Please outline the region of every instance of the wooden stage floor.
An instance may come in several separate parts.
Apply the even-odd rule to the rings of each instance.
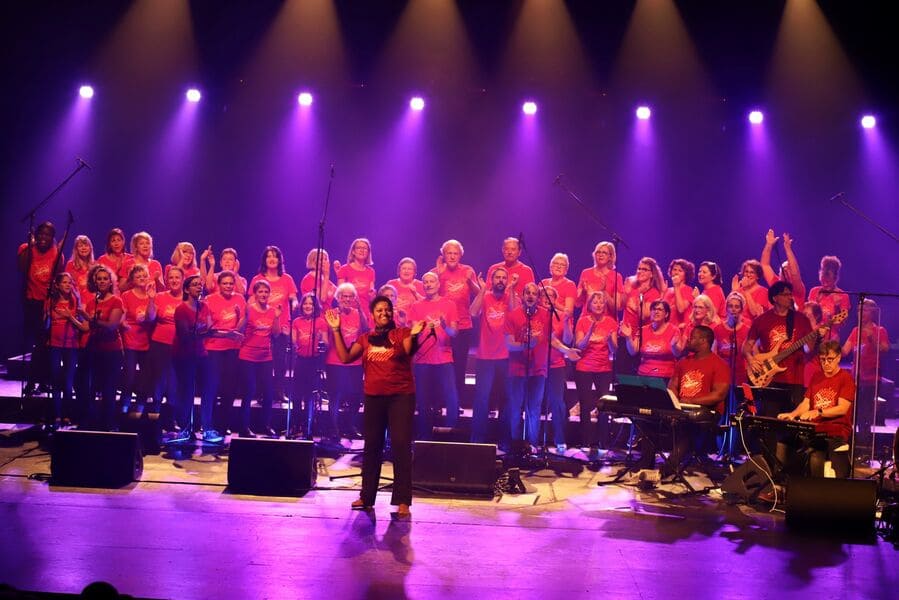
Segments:
[[[718,493],[691,497],[672,496],[683,488],[674,484],[643,493],[632,485],[596,486],[596,481],[609,478],[609,468],[572,477],[541,471],[525,480],[536,492],[484,500],[416,497],[411,522],[393,519],[388,493],[381,493],[373,515],[348,510],[358,492],[359,478],[331,481],[328,476],[355,472],[351,456],[323,460],[316,489],[300,498],[233,495],[226,492],[227,456],[197,454],[178,461],[164,455],[146,457],[142,481],[119,491],[56,487],[28,476],[50,472],[49,457],[34,441],[19,447],[0,449],[0,522],[3,527],[0,581],[22,590],[77,593],[90,581],[105,580],[132,596],[160,598],[589,598],[791,598],[891,598],[899,587],[899,553],[883,540],[855,545],[834,539],[804,537],[786,530],[782,514],[725,502]],[[709,483],[700,477],[691,480],[700,487]]]

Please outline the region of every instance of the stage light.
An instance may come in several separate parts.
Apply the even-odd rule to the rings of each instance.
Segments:
[[[424,98],[416,96],[410,100],[409,105],[412,110],[419,111],[423,110],[425,103]]]
[[[200,91],[195,88],[190,88],[186,93],[186,99],[190,102],[196,103],[200,101],[202,96]]]
[[[757,125],[762,123],[764,119],[764,116],[762,112],[758,110],[753,110],[748,114],[748,119],[751,124]]]
[[[636,110],[636,117],[641,120],[648,120],[651,115],[651,109],[647,106],[639,106]]]
[[[864,115],[861,119],[860,123],[863,128],[868,129],[873,129],[876,125],[876,118],[872,115]]]
[[[311,93],[307,92],[303,92],[298,95],[297,100],[299,105],[306,107],[311,106],[313,102],[313,97]]]
[[[88,99],[92,98],[94,95],[94,88],[89,85],[82,85],[79,89],[79,94],[81,98]]]
[[[532,101],[527,101],[523,103],[522,108],[523,113],[527,115],[532,115],[536,114],[537,110],[537,104]]]

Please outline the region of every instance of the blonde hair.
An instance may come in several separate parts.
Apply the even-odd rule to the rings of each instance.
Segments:
[[[197,258],[195,249],[192,243],[184,241],[178,243],[175,248],[171,257],[171,264],[181,266],[182,263],[183,251],[189,248],[192,252],[193,255],[192,266],[197,268]]]
[[[356,238],[350,245],[347,258],[347,264],[353,262],[353,252],[354,248],[357,243],[361,242],[366,244],[368,248],[368,253],[367,258],[365,264],[369,266],[373,265],[372,250],[371,243],[369,239],[365,238]]]

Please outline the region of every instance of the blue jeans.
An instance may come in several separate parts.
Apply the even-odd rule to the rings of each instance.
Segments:
[[[501,413],[505,413],[505,405],[508,401],[508,359],[476,359],[476,379],[473,403],[473,411],[471,431],[471,443],[484,443],[487,439],[487,431],[489,411],[489,402],[495,382],[502,391]],[[502,442],[507,442],[507,430],[503,428]]]
[[[546,388],[545,392],[547,404],[547,413],[552,415],[552,420],[553,442],[557,445],[565,443],[565,426],[568,420],[568,413],[564,397],[566,389],[566,366],[550,368],[546,383]]]
[[[459,409],[459,402],[455,382],[455,372],[453,362],[442,364],[414,364],[413,371],[416,387],[416,397],[418,412],[416,439],[425,440],[431,439],[434,423],[434,415],[440,412],[441,404],[446,408],[445,426],[455,427],[458,421]]]
[[[522,439],[522,423],[521,419],[522,409],[524,409],[526,426],[526,440],[533,445],[537,444],[539,431],[540,406],[544,393],[546,376],[510,376],[509,389],[509,398],[507,406],[507,415],[509,419],[509,431],[513,441]]]

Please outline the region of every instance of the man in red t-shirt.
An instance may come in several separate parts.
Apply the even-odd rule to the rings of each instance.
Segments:
[[[477,275],[472,267],[461,263],[461,259],[464,254],[464,249],[461,243],[453,238],[443,243],[440,256],[438,257],[435,269],[440,281],[440,295],[454,302],[459,320],[459,327],[456,335],[452,340],[455,380],[457,391],[461,394],[464,387],[467,362],[472,339],[473,324],[470,312],[471,298],[480,291]]]
[[[489,281],[494,270],[500,267],[504,267],[508,273],[508,278],[507,291],[510,295],[517,296],[523,288],[524,284],[535,282],[535,277],[533,271],[530,266],[526,265],[519,260],[521,249],[520,241],[516,238],[512,237],[508,237],[503,242],[502,249],[503,261],[492,265],[488,268],[487,279]]]
[[[497,267],[491,275],[488,294],[488,284],[483,278],[479,278],[480,291],[471,304],[470,311],[471,317],[479,319],[479,340],[476,357],[476,377],[472,420],[471,443],[482,443],[486,441],[490,399],[494,384],[498,387],[501,398],[499,408],[503,413],[507,394],[509,363],[509,354],[505,338],[505,318],[512,308],[510,301],[511,296],[506,294],[508,271],[503,267]],[[508,433],[504,433],[501,441],[507,441]]]
[[[24,347],[32,355],[26,377],[25,394],[35,393],[37,384],[43,385],[49,382],[49,354],[47,350],[43,313],[44,304],[48,297],[51,282],[57,273],[61,271],[66,262],[55,242],[55,227],[50,221],[40,224],[31,236],[28,242],[20,245],[18,249],[18,269],[25,275],[24,292]]]
[[[820,345],[818,353],[822,371],[814,376],[802,401],[793,411],[779,414],[778,418],[786,420],[797,420],[815,423],[816,432],[825,434],[825,439],[815,439],[810,443],[809,466],[810,476],[823,478],[825,461],[830,459],[837,477],[846,478],[850,473],[849,450],[849,441],[852,425],[852,404],[855,400],[855,385],[849,372],[838,367],[841,356],[839,341],[826,341]],[[792,439],[777,443],[777,458],[782,464],[797,463],[796,452],[803,447],[798,440]]]

